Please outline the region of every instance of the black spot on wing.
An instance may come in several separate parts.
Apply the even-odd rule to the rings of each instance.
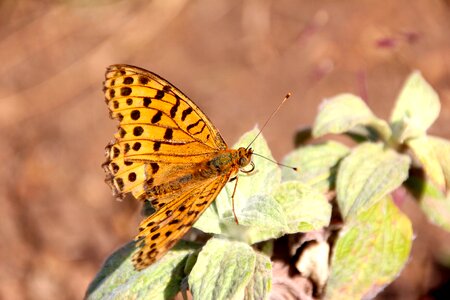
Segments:
[[[140,136],[142,135],[144,131],[143,127],[139,126],[136,126],[135,128],[134,126],[133,133],[135,136]]]
[[[174,118],[178,109],[178,106],[179,108],[181,101],[179,100],[181,99],[177,97],[177,99],[175,105],[171,108],[170,113],[171,118]]]
[[[164,135],[164,139],[169,140],[171,140],[173,137],[173,130],[171,128],[167,128]]]
[[[130,114],[131,119],[134,120],[138,120],[140,117],[140,111],[138,110],[133,110]]]
[[[132,147],[134,149],[132,150],[138,151],[141,147],[141,143],[139,142],[135,142]]]
[[[203,133],[203,131],[206,126],[206,124],[204,124],[200,130],[192,134],[195,135],[200,134],[202,131]]]
[[[130,182],[134,182],[135,181],[137,177],[135,172],[131,172],[130,174],[129,172],[128,179]]]
[[[155,99],[162,99],[165,95],[165,93],[163,91],[159,90],[158,90],[155,96]]]
[[[152,103],[151,98],[147,97],[144,97],[143,100],[143,105],[146,107],[150,107],[148,106]]]
[[[139,82],[143,85],[146,85],[149,81],[149,79],[148,78],[144,76],[140,76],[139,78]]]
[[[129,87],[122,87],[121,90],[121,95],[123,96],[127,96],[131,94],[132,93],[132,89]]]
[[[124,84],[132,84],[134,80],[132,77],[125,77],[123,81]]]
[[[193,128],[197,126],[201,121],[202,123],[202,121],[200,118],[198,121],[187,126],[187,130],[189,131]]]
[[[152,169],[152,174],[155,174],[159,169],[159,165],[157,163],[153,162],[151,163],[150,164],[150,165]]]
[[[151,122],[153,124],[154,124],[160,121],[162,116],[162,113],[163,112],[159,111],[152,117]]]
[[[186,109],[182,112],[182,116],[181,118],[183,122],[189,114],[193,111],[192,107],[190,107]]]
[[[129,152],[130,148],[130,144],[129,143],[125,143],[124,148],[124,153],[127,154],[125,153]]]

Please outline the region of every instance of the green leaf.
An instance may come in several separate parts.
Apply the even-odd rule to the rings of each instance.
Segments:
[[[419,202],[420,206],[430,221],[435,224],[450,232],[450,193],[446,195],[437,187],[431,182],[415,176],[411,176],[406,182],[406,186],[413,194]]]
[[[386,149],[381,144],[365,143],[353,149],[352,153],[342,160],[339,168],[336,185],[337,197],[338,204],[343,217],[346,219],[353,217],[361,211],[368,208],[391,192],[396,188],[407,178],[410,159],[408,156],[399,154],[392,150]]]
[[[189,286],[194,299],[242,299],[244,295],[246,287],[252,278],[255,270],[256,255],[252,248],[245,243],[227,240],[214,237],[208,241],[199,254],[196,263],[191,272],[188,278]]]
[[[433,148],[435,154],[439,162],[443,172],[445,179],[447,190],[450,191],[450,154],[449,156],[450,150],[450,141],[441,138],[430,136],[428,136],[429,141],[431,144]]]
[[[421,137],[409,139],[406,143],[412,151],[415,157],[419,160],[422,165],[425,172],[430,179],[442,190],[444,190],[446,184],[443,170],[441,166],[440,159],[446,159],[443,157],[438,157],[436,151],[440,151],[439,146],[437,147],[431,143],[429,138],[426,136],[421,136]],[[444,156],[448,157],[450,154],[448,151]]]
[[[305,232],[319,229],[329,225],[331,214],[331,206],[323,194],[307,185],[297,181],[290,181],[282,184],[275,190],[273,194],[275,198],[284,210],[287,221],[288,229],[284,233],[290,233]]]
[[[446,197],[442,194],[438,197],[432,197],[428,195],[424,195],[420,202],[420,206],[431,222],[439,226],[448,232],[450,232],[450,194]]]
[[[412,225],[410,221],[395,205],[390,197],[386,197],[367,210],[363,212],[345,226],[340,233],[335,245],[331,261],[331,273],[327,285],[325,299],[371,299],[385,286],[392,282],[398,275],[407,261],[410,253],[413,237]]]
[[[253,300],[268,299],[269,293],[271,289],[272,285],[272,264],[269,258],[265,255],[256,252],[256,256],[255,269],[253,275],[247,286],[245,290],[245,300]]]
[[[371,127],[376,130],[376,131],[383,140],[387,141],[391,135],[391,131],[387,123],[383,120],[376,117],[360,97],[350,94],[341,94],[323,102],[313,127],[313,137],[319,137],[328,134],[338,134],[346,132],[358,126],[366,126]]]
[[[187,257],[191,254],[198,248],[197,244],[181,241],[157,262],[142,271],[136,271],[131,261],[131,256],[135,249],[134,242],[129,243],[112,254],[107,260],[100,271],[90,285],[86,293],[86,299],[92,300],[97,299],[172,299],[180,290],[181,281],[184,277],[184,268]]]
[[[288,227],[285,213],[281,205],[270,195],[257,195],[252,197],[247,201],[245,206],[240,209],[237,214],[239,219],[239,227],[240,231],[227,230],[227,236],[233,236],[237,239],[239,238],[248,243],[248,244],[252,244],[274,238],[277,238],[284,234],[288,229]],[[228,229],[232,229],[232,227],[228,227]]]
[[[438,95],[425,79],[424,79],[419,71],[415,71],[407,79],[397,99],[396,104],[393,110],[391,118],[391,125],[393,132],[393,136],[396,141],[401,143],[410,138],[414,138],[425,134],[428,128],[432,125],[439,115],[440,109],[440,104]]]
[[[314,187],[323,192],[325,192],[334,188],[337,167],[341,159],[349,153],[349,148],[340,143],[332,141],[328,141],[323,143],[314,145],[309,145],[295,150],[286,156],[282,164],[297,167],[298,171],[296,172],[288,168],[282,168],[282,180],[284,181],[297,180]]]

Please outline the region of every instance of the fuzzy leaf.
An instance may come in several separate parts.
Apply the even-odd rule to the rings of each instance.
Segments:
[[[435,224],[450,232],[450,193],[445,194],[431,182],[415,176],[411,176],[405,184],[419,202],[422,209],[430,221]]]
[[[272,264],[269,258],[265,255],[258,253],[256,253],[255,269],[252,277],[246,288],[244,300],[253,300],[268,299],[269,293],[271,289],[272,285]]]
[[[439,189],[444,190],[446,184],[443,170],[441,166],[440,158],[435,151],[440,151],[439,147],[435,147],[427,136],[421,136],[421,137],[410,139],[406,142],[412,151],[415,157],[419,160],[423,167],[425,172],[430,179],[433,180]],[[449,157],[450,152],[447,152],[445,156]]]
[[[197,244],[181,241],[156,263],[141,271],[136,271],[131,261],[131,256],[135,249],[134,242],[129,243],[112,254],[107,260],[100,271],[90,285],[86,294],[86,299],[92,300],[97,299],[172,299],[180,290],[181,281],[184,277],[184,268],[187,257],[191,254],[198,248]]]
[[[244,243],[217,238],[211,238],[198,255],[197,261],[188,278],[189,286],[194,299],[242,299],[245,293],[245,289],[254,274],[256,258],[256,254],[251,247]]]
[[[360,97],[350,94],[342,94],[326,100],[322,104],[320,110],[313,127],[313,137],[319,137],[328,134],[338,134],[346,132],[358,126],[369,126],[376,130],[377,132],[385,141],[389,139],[391,135],[391,131],[387,123],[383,120],[376,117]]]
[[[428,139],[432,146],[435,154],[441,166],[445,179],[447,191],[450,191],[450,141],[441,138],[430,136],[428,136]]]
[[[408,177],[408,170],[410,163],[410,158],[405,155],[401,155],[391,150],[385,150],[381,144],[364,143],[353,149],[352,153],[342,160],[339,168],[336,185],[338,204],[342,214],[345,219],[353,217],[361,211],[371,206],[399,186]]]
[[[331,212],[331,206],[323,194],[303,183],[296,181],[290,181],[282,184],[274,191],[274,197],[283,208],[287,220],[288,230],[284,233],[293,233],[317,230],[330,224]]]
[[[240,239],[250,244],[252,244],[270,239],[279,237],[288,231],[287,219],[284,211],[281,205],[270,195],[256,195],[258,196],[251,197],[244,207],[240,208],[238,213],[240,232],[236,235],[234,231],[230,230],[233,227],[227,227],[228,231],[227,232],[228,236],[232,236],[236,239]]]
[[[402,143],[408,139],[417,137],[425,134],[428,128],[432,125],[439,115],[440,107],[439,97],[435,91],[423,77],[419,71],[414,71],[407,79],[397,99],[391,118],[391,125],[393,132],[393,136],[397,142]]]
[[[334,188],[337,166],[341,159],[349,153],[349,148],[340,143],[332,141],[328,141],[321,144],[309,145],[295,150],[286,156],[283,163],[287,165],[297,167],[298,171],[296,172],[288,168],[282,168],[282,181],[296,180],[300,181],[320,190],[322,193]]]
[[[326,299],[370,299],[397,277],[407,261],[410,253],[413,236],[412,226],[410,221],[395,205],[390,197],[385,197],[367,210],[363,212],[345,226],[340,233],[335,245],[331,261],[331,271],[326,290]]]

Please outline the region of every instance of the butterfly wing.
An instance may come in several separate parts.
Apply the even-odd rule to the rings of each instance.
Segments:
[[[140,270],[150,265],[164,255],[192,226],[195,222],[216,197],[228,180],[230,175],[226,175],[207,180],[196,186],[191,186],[192,188],[185,192],[174,196],[173,200],[149,217],[141,222],[140,227],[140,233],[136,236],[138,250],[133,257],[133,262],[137,270]]]
[[[152,186],[161,176],[153,172],[156,168],[160,170],[177,164],[176,169],[190,169],[194,164],[208,161],[218,150],[225,150],[227,146],[217,130],[203,112],[177,88],[161,77],[149,71],[137,67],[126,65],[111,65],[106,72],[104,86],[106,100],[112,117],[120,120],[119,129],[115,136],[115,141],[107,146],[107,160],[104,165],[107,175],[107,181],[116,197],[123,197],[126,193],[131,192],[135,198],[142,199],[144,190]],[[188,165],[182,168],[178,165]]]

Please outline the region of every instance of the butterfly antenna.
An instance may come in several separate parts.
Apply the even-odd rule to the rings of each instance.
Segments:
[[[280,166],[292,169],[292,170],[297,172],[298,170],[298,168],[296,167],[289,166],[278,162],[264,156],[254,152],[252,154],[260,157],[265,159],[278,165],[279,166]]]
[[[278,106],[272,113],[268,119],[266,121],[259,132],[247,147],[248,150],[253,143],[258,137],[262,132],[266,126],[273,117],[279,110],[281,107],[288,99],[291,95],[291,93],[289,92]]]

